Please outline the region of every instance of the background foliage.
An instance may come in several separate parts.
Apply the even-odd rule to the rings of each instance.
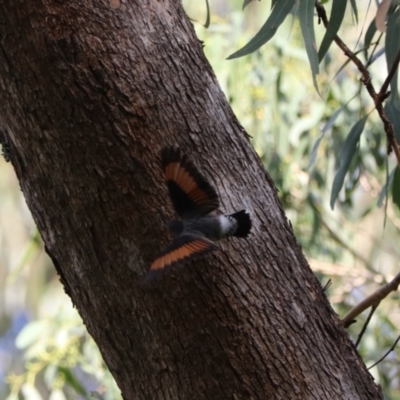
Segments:
[[[252,142],[279,190],[281,201],[310,264],[323,285],[331,278],[332,284],[327,295],[340,316],[398,273],[400,219],[395,197],[400,184],[395,178],[387,198],[385,186],[396,164],[394,157],[386,154],[386,136],[371,99],[360,81],[359,73],[333,42],[318,67],[309,44],[303,42],[305,23],[311,15],[303,8],[298,19],[290,13],[267,44],[246,56],[227,61],[227,57],[246,46],[265,24],[271,13],[270,1],[252,2],[242,11],[242,0],[210,0],[210,24],[207,29],[202,26],[207,20],[207,3],[186,1],[184,2],[188,15],[193,19],[199,38],[204,41],[206,54],[238,118],[252,138]],[[0,398],[17,399],[48,399],[55,400],[87,398],[119,399],[119,392],[96,347],[64,292],[47,256],[23,199],[12,166],[0,158],[0,290],[0,372],[7,383],[0,387]],[[367,65],[375,86],[379,88],[387,75],[385,52],[386,36],[373,29],[378,3],[350,1],[345,12],[340,12],[347,2],[336,0],[333,16],[339,21],[338,32],[344,41]],[[373,364],[390,348],[398,336],[400,327],[399,296],[395,293],[383,301],[373,317],[358,348],[367,365]],[[371,371],[382,386],[387,400],[400,398],[399,352],[396,347],[386,359]],[[330,206],[333,183],[345,149],[351,152],[334,209]],[[318,24],[313,10],[312,15],[317,46],[327,42],[324,25]],[[362,117],[367,117],[358,141],[349,149],[349,135]],[[362,316],[348,330],[355,341],[366,317]],[[313,1],[297,0],[296,5],[314,5]],[[329,16],[332,2],[325,2]]]

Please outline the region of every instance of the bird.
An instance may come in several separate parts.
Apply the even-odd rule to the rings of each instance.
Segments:
[[[216,249],[215,241],[231,236],[245,238],[249,235],[252,225],[251,217],[245,209],[231,214],[218,214],[219,202],[219,196],[213,187],[189,159],[178,147],[164,147],[160,152],[161,164],[172,205],[181,219],[168,222],[168,229],[177,237],[157,257],[152,263],[145,278],[146,282],[150,281],[177,266],[182,265],[188,261],[198,258]]]

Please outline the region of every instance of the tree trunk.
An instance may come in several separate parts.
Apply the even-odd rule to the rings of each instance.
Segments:
[[[382,397],[307,264],[279,202],[275,188],[230,108],[203,53],[202,48],[179,1],[91,0],[41,0],[19,1],[1,0],[0,25],[1,32],[0,75],[1,121],[10,150],[10,156],[28,205],[64,286],[97,344],[125,399],[378,399]],[[246,208],[252,216],[253,228],[249,239],[231,239],[220,243],[218,251],[171,273],[149,286],[141,286],[142,279],[155,255],[171,240],[165,223],[174,216],[159,162],[159,151],[165,144],[178,144],[216,188],[221,197],[222,211],[231,212]]]

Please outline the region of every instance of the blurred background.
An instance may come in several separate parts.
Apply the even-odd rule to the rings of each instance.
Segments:
[[[323,286],[331,279],[327,294],[336,312],[341,316],[367,296],[392,279],[399,272],[400,228],[399,210],[392,197],[388,178],[396,164],[395,157],[386,155],[386,136],[373,103],[360,81],[360,75],[334,43],[321,64],[318,79],[321,96],[315,90],[298,20],[288,17],[271,41],[251,55],[228,61],[227,57],[245,45],[257,32],[270,14],[271,1],[254,1],[242,10],[243,0],[209,0],[211,22],[207,30],[204,26],[207,16],[206,2],[183,0],[185,8],[205,46],[204,50],[236,115],[252,138],[252,142],[277,186],[282,203],[310,265]],[[70,300],[65,294],[27,208],[12,166],[0,156],[0,375],[0,399],[57,400],[87,398],[120,399],[120,394],[99,353]],[[376,2],[358,2],[358,21],[349,6],[339,34],[350,49],[358,52],[363,62],[370,60],[369,70],[375,87],[379,89],[387,75],[386,61],[383,52],[384,41],[377,32],[368,51],[363,51],[366,32],[376,13]],[[382,302],[373,316],[357,349],[368,367],[379,360],[392,346],[400,334],[399,294],[394,292]],[[331,190],[343,144],[353,125],[362,117],[370,114],[334,209],[330,207]],[[399,352],[396,348],[371,372],[382,387],[386,399],[400,399]],[[347,330],[355,343],[369,311]],[[325,29],[315,19],[317,43],[321,42]],[[329,17],[331,2],[326,5]]]

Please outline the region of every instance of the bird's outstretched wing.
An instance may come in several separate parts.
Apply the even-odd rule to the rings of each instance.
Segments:
[[[213,250],[217,247],[213,242],[203,237],[190,234],[180,236],[176,239],[168,246],[162,252],[154,261],[151,265],[150,269],[145,278],[145,282],[149,282],[158,276],[163,274],[173,267],[180,265],[189,260],[192,260],[205,254]]]
[[[161,160],[169,192],[174,208],[181,218],[188,218],[199,217],[218,209],[219,205],[219,201],[218,196],[215,190],[197,170],[195,166],[190,162],[186,156],[181,154],[179,149],[167,147],[161,151]]]

